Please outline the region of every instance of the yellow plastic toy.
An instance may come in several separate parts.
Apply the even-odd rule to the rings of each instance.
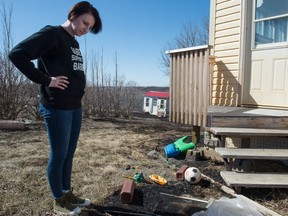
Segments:
[[[155,174],[153,174],[148,177],[153,181],[158,184],[163,185],[167,184],[167,180],[160,176]]]

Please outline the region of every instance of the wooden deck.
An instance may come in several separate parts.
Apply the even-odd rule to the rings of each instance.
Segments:
[[[258,116],[259,117],[288,117],[288,110],[272,109],[256,108],[238,107],[218,106],[209,106],[208,109],[208,115],[211,116],[218,116],[235,117],[233,116],[242,117],[246,117],[251,116],[249,117],[254,117]]]

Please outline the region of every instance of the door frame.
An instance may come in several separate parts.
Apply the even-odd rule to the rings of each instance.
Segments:
[[[255,0],[248,1],[246,0],[241,0],[241,11],[242,9],[241,18],[241,26],[240,45],[239,66],[239,75],[238,73],[239,81],[239,91],[238,104],[241,106],[253,106],[250,104],[245,104],[244,99],[244,91],[245,83],[250,83],[251,75],[251,59],[252,37],[252,28],[253,30],[252,21]]]

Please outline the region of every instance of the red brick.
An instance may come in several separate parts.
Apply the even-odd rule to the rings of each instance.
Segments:
[[[123,185],[122,188],[120,195],[121,201],[124,204],[128,204],[132,202],[134,193],[135,186],[135,182],[133,180],[129,179],[130,180],[126,180]]]
[[[190,166],[185,165],[181,165],[183,166],[176,172],[176,176],[177,180],[182,181],[186,180],[185,179],[185,174],[184,176],[186,169]]]

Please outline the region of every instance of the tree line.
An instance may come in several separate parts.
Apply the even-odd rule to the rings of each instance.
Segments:
[[[119,75],[118,66],[117,52],[115,52],[114,65],[114,71],[112,74],[105,71],[103,63],[104,59],[103,50],[96,53],[92,53],[88,59],[85,49],[84,63],[86,62],[84,70],[89,81],[85,90],[86,92],[83,99],[83,112],[84,116],[91,116],[103,118],[110,117],[114,118],[121,117],[130,118],[133,111],[139,102],[139,94],[136,81],[126,81],[124,77]],[[18,118],[39,119],[41,118],[38,110],[40,101],[39,94],[39,85],[32,82],[28,79],[12,64],[8,58],[8,54],[13,46],[12,29],[12,18],[13,6],[7,7],[3,0],[2,5],[2,9],[0,9],[1,21],[2,26],[0,26],[1,34],[0,40],[1,44],[0,57],[0,119],[5,119],[14,120]],[[190,22],[184,25],[179,35],[170,43],[160,51],[160,63],[162,71],[165,75],[170,75],[170,61],[169,57],[165,52],[168,50],[189,47],[199,45],[208,44],[209,26],[209,21],[208,16],[203,18],[201,27]]]
[[[2,1],[1,20],[1,44],[2,48],[0,52],[0,119],[5,119],[14,120],[18,118],[30,118],[37,119],[41,118],[38,110],[40,101],[39,94],[39,85],[32,82],[23,75],[10,61],[8,57],[9,52],[13,46],[12,33],[12,7],[7,7]],[[130,118],[136,105],[137,90],[135,81],[126,81],[123,77],[119,76],[118,67],[117,53],[115,53],[115,71],[113,75],[109,74],[104,70],[103,63],[103,49],[99,55],[92,54],[90,59],[85,59],[86,65],[85,72],[88,77],[88,68],[90,68],[91,80],[88,84],[85,90],[86,92],[83,99],[83,112],[84,116],[94,116],[102,118],[109,117],[118,117],[122,116],[126,118]]]

